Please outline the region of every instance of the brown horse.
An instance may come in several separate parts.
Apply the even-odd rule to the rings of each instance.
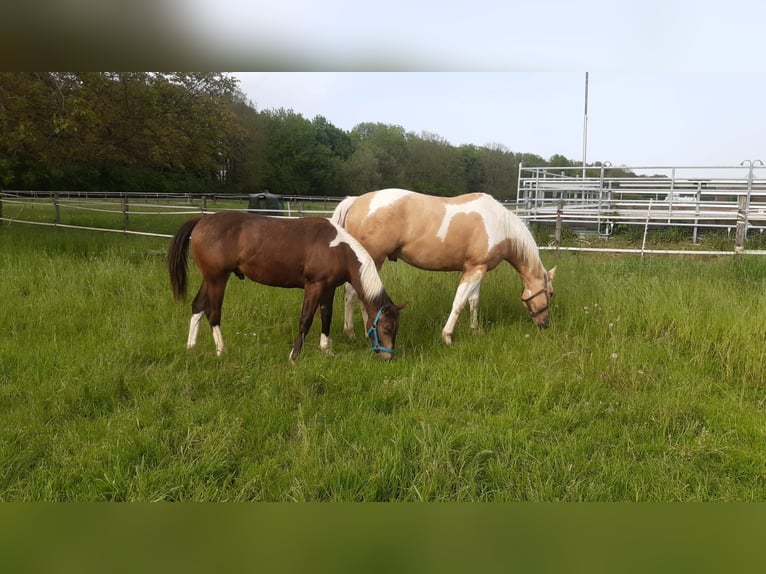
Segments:
[[[549,320],[548,311],[552,295],[555,267],[547,272],[540,259],[538,248],[530,232],[521,220],[489,195],[476,193],[449,198],[431,196],[401,189],[385,189],[354,197],[348,197],[336,207],[332,219],[357,239],[371,255],[379,269],[387,258],[395,261],[399,258],[420,269],[438,271],[461,271],[462,275],[448,319],[442,331],[442,338],[449,346],[456,322],[467,300],[470,306],[472,330],[478,327],[477,309],[481,283],[486,273],[505,260],[513,266],[523,279],[522,301],[538,326],[547,327]],[[354,289],[347,285],[344,328],[347,335],[353,336]]]
[[[184,223],[171,240],[167,261],[173,293],[177,299],[184,299],[187,288],[187,264],[189,245],[195,262],[202,276],[202,285],[193,301],[187,348],[195,346],[201,319],[205,314],[211,326],[218,356],[225,350],[220,328],[222,303],[227,282],[231,274],[269,286],[304,289],[304,297],[297,338],[288,357],[292,362],[298,357],[316,311],[320,309],[322,328],[320,348],[329,352],[331,342],[329,338],[334,294],[339,285],[348,282],[359,292],[368,317],[367,332],[372,341],[372,350],[380,359],[389,360],[393,354],[401,307],[393,304],[384,288],[373,261],[361,245],[343,229],[324,218],[293,219],[262,216],[234,211],[227,211],[198,217]]]

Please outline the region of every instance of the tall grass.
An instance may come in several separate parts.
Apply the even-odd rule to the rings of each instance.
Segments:
[[[471,333],[463,316],[449,348],[439,338],[457,285],[458,274],[421,272],[401,263],[387,263],[381,275],[395,302],[410,301],[402,316],[396,361],[385,365],[370,358],[358,319],[356,341],[343,337],[341,293],[337,293],[333,357],[320,352],[317,324],[295,366],[286,360],[296,333],[302,298],[300,290],[280,290],[231,279],[224,304],[222,330],[229,351],[217,359],[209,329],[203,327],[196,350],[184,349],[191,306],[173,302],[163,258],[167,240],[15,225],[0,227],[0,500],[163,500],[356,500],[617,501],[766,500],[764,341],[766,262],[760,258],[667,258],[543,253],[547,267],[558,266],[550,329],[537,330],[519,301],[521,281],[507,264],[489,274],[482,289],[479,332]],[[193,271],[190,286],[195,291],[200,278]]]

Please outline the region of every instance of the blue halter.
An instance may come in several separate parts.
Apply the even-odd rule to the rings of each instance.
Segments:
[[[379,351],[388,353],[393,354],[395,351],[392,349],[385,347],[381,345],[377,331],[377,326],[383,310],[383,309],[389,305],[383,305],[379,310],[376,315],[369,330],[367,332],[367,336],[373,338],[373,341],[371,345],[371,352],[375,352]]]

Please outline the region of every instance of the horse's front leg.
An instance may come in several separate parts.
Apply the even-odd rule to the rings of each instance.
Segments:
[[[479,281],[476,286],[475,291],[469,296],[468,300],[470,311],[471,318],[470,323],[470,328],[474,330],[478,329],[479,325],[478,320],[478,306],[480,295],[480,291],[481,281]]]
[[[455,296],[450,314],[442,332],[442,338],[447,345],[451,345],[452,341],[452,334],[460,314],[468,300],[470,302],[471,312],[471,327],[474,328],[478,327],[478,319],[476,310],[478,303],[480,287],[484,274],[483,270],[479,269],[464,273],[462,277]]]
[[[308,334],[322,294],[322,286],[315,284],[307,284],[304,288],[304,298],[299,326],[298,335],[289,356],[289,360],[293,362],[296,360],[301,351],[305,337]]]
[[[355,305],[358,300],[358,296],[354,288],[350,283],[345,283],[344,310],[344,332],[347,337],[351,339],[355,338],[354,327],[354,309]]]
[[[320,298],[319,306],[322,325],[320,340],[320,348],[328,354],[332,354],[331,345],[330,332],[332,320],[334,298],[336,287],[328,287],[322,294]]]

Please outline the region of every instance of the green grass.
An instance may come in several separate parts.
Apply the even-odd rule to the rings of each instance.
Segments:
[[[558,265],[551,329],[537,330],[519,300],[521,281],[508,264],[488,274],[482,289],[479,333],[469,332],[467,316],[461,317],[449,348],[440,339],[457,283],[457,273],[424,273],[400,263],[387,263],[381,275],[395,302],[410,301],[402,316],[396,361],[384,365],[371,358],[357,318],[357,339],[349,342],[342,334],[341,292],[337,295],[333,327],[334,357],[320,352],[317,320],[296,366],[288,363],[302,301],[302,291],[275,289],[231,279],[221,323],[228,353],[217,359],[209,328],[202,328],[196,350],[184,349],[191,306],[172,301],[164,260],[167,239],[14,225],[0,227],[0,501],[356,500],[617,501],[766,501],[765,390],[766,261],[762,258],[640,257],[544,252],[546,266]],[[190,287],[195,291],[200,280],[194,270]]]

